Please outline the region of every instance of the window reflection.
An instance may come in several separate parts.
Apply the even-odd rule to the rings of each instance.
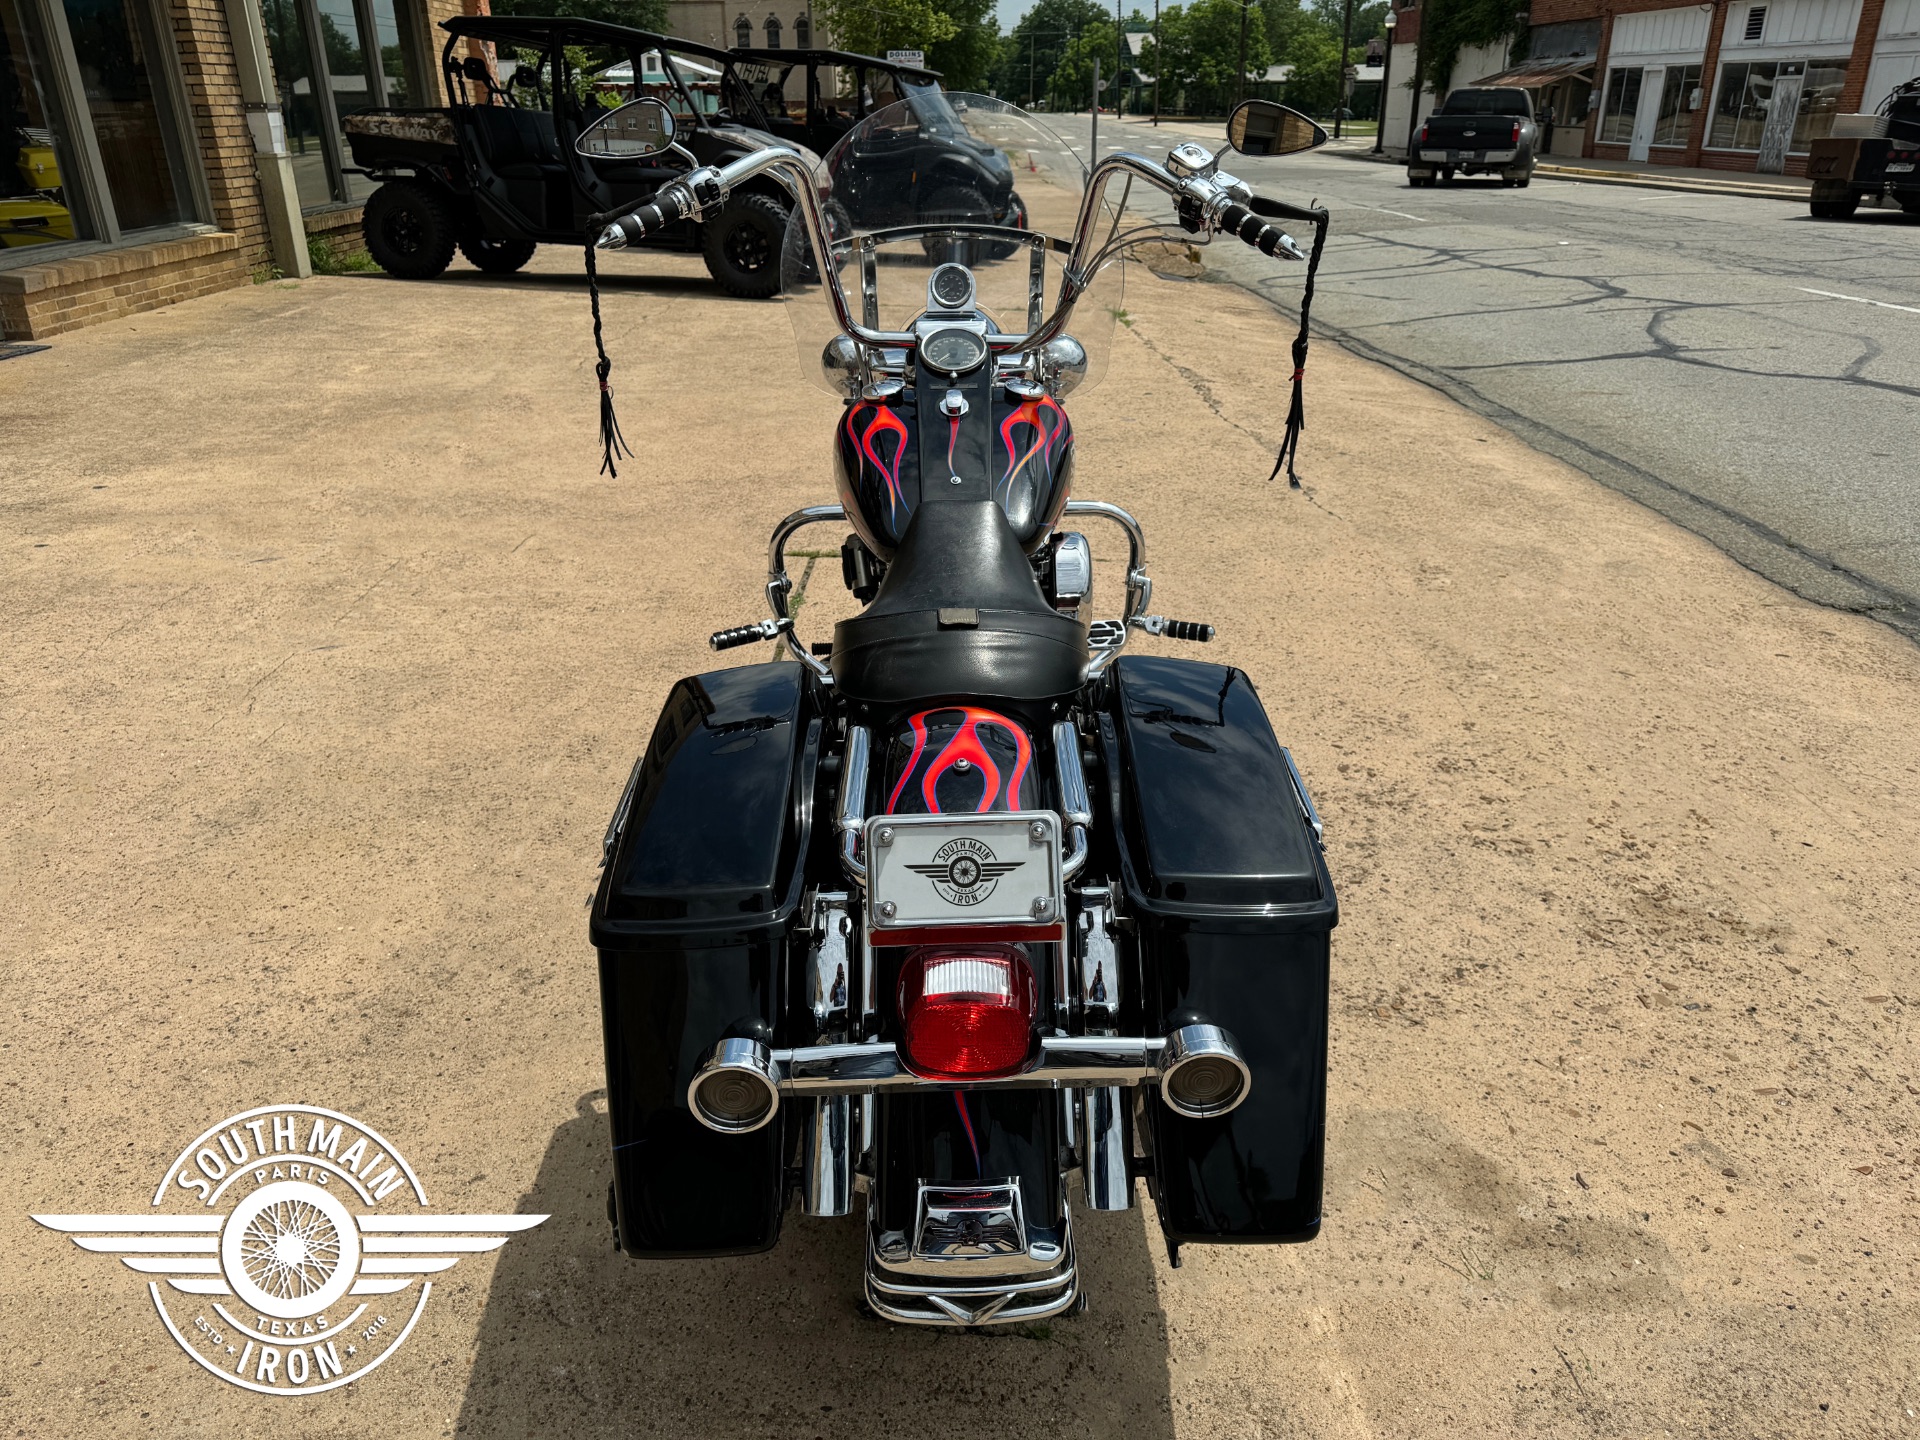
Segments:
[[[0,0],[0,252],[90,237],[81,219],[69,207],[66,177],[75,170],[65,128],[51,107],[43,52],[29,42],[17,0]]]
[[[278,86],[288,149],[291,155],[299,198],[303,207],[324,206],[334,199],[322,137],[323,123],[305,35],[295,0],[263,0],[262,10]]]
[[[110,193],[121,230],[129,231],[188,220],[184,166],[173,127],[161,113],[166,101],[156,86],[150,56],[155,39],[149,32],[150,19],[141,0],[64,0],[73,46]]]

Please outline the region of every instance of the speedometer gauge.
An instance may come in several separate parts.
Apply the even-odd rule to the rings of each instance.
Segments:
[[[935,332],[921,342],[919,349],[922,362],[931,369],[956,376],[975,369],[987,358],[988,346],[984,337],[970,330],[944,329]]]

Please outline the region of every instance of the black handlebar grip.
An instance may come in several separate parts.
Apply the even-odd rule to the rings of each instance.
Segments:
[[[1323,208],[1312,208],[1296,206],[1288,203],[1256,195],[1250,198],[1249,204],[1254,213],[1263,217],[1288,219],[1310,224],[1318,224],[1328,219],[1328,212]]]
[[[717,652],[771,638],[758,623],[718,631],[710,636],[709,643],[711,649]]]
[[[1269,256],[1277,254],[1283,237],[1283,233],[1268,225],[1244,206],[1234,204],[1227,207],[1220,220],[1220,229],[1233,233],[1250,246]]]
[[[1164,634],[1170,639],[1200,643],[1210,642],[1214,638],[1215,629],[1211,624],[1173,620],[1169,619],[1166,623]]]
[[[643,237],[664,227],[668,222],[668,217],[657,204],[647,204],[613,222],[613,226],[620,231],[629,245],[637,244]]]

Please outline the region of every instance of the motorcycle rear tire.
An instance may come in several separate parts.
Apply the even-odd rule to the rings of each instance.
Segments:
[[[781,287],[781,260],[789,216],[787,208],[769,195],[751,193],[735,196],[716,218],[703,224],[702,248],[709,273],[725,292],[741,298],[764,299],[777,295]]]
[[[531,241],[493,238],[478,234],[470,234],[460,238],[458,248],[463,256],[478,269],[488,274],[503,275],[517,272],[529,262],[536,250],[536,243]]]
[[[384,271],[399,278],[422,280],[435,278],[449,268],[456,244],[456,227],[450,207],[436,191],[415,181],[390,181],[381,185],[367,201],[363,216],[363,234],[369,254]]]

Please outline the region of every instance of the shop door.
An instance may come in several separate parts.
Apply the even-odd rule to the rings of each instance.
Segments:
[[[1655,131],[1664,84],[1665,66],[1649,66],[1644,69],[1633,131],[1630,138],[1629,160],[1644,163],[1649,159],[1650,148]]]
[[[1783,173],[1795,121],[1798,113],[1805,74],[1780,74],[1775,79],[1760,142],[1756,171],[1763,173]]]

